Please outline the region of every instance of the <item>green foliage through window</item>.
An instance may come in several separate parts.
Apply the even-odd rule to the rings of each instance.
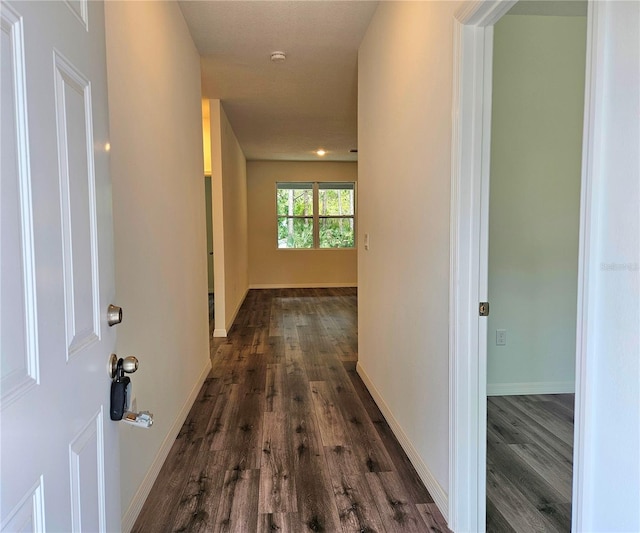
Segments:
[[[297,183],[278,183],[276,198],[278,241],[278,248],[353,248],[355,244],[355,190],[354,183],[338,183],[328,182],[316,183],[301,182]]]

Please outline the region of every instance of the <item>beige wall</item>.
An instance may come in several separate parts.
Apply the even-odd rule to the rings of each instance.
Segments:
[[[205,218],[199,57],[177,4],[173,2],[106,2],[106,26],[111,136],[111,170],[113,185],[117,304],[124,308],[124,321],[117,327],[119,356],[136,355],[141,367],[131,378],[139,409],[148,409],[156,415],[153,427],[147,431],[121,423],[121,495],[125,532],[131,526],[161,464],[162,454],[167,452],[210,366],[208,340]]]
[[[219,100],[209,100],[209,107],[211,134],[211,159],[214,263],[215,285],[215,323],[214,336],[225,336],[230,328],[249,288],[248,273],[247,187],[246,168],[246,159]]]
[[[494,27],[494,45],[489,248],[489,299],[491,306],[488,329],[487,387],[489,394],[525,394],[574,392],[581,156],[586,47],[586,17],[505,16]],[[496,329],[507,329],[507,346],[496,346]]]
[[[457,2],[383,2],[378,8],[359,51],[359,233],[358,266],[359,298],[359,371],[396,431],[416,468],[443,512],[447,515],[449,422],[448,413],[448,328],[449,236],[451,135],[453,14],[461,5]],[[367,252],[362,245],[364,233],[370,234],[370,248]]]
[[[260,288],[273,287],[357,286],[357,252],[353,249],[331,250],[283,250],[277,248],[276,193],[276,182],[309,181],[333,181],[352,182],[357,180],[357,163],[335,162],[296,162],[252,161],[247,163],[249,247],[249,279],[251,287]]]

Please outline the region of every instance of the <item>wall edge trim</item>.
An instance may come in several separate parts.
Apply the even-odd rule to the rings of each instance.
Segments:
[[[392,431],[414,467],[420,478],[426,487],[443,516],[447,518],[448,512],[448,496],[428,467],[422,460],[419,454],[415,448],[379,392],[359,361],[356,366],[356,370],[379,408]]]
[[[160,471],[191,408],[194,404],[204,382],[211,369],[211,360],[208,356],[206,363],[197,379],[190,393],[169,430],[158,451],[148,471],[130,503],[126,511],[122,516],[121,525],[123,533],[128,533],[132,530],[146,500]]]

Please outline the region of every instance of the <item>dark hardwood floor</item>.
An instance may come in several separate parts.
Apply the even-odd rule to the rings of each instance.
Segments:
[[[304,533],[309,532],[446,532],[446,523],[354,369],[357,358],[357,295],[355,289],[283,289],[250,291],[227,339],[212,339],[212,369],[158,477],[134,527],[134,532],[209,531]]]
[[[556,395],[506,396],[488,398],[487,452],[487,533],[569,532],[571,528],[571,508],[574,394]]]

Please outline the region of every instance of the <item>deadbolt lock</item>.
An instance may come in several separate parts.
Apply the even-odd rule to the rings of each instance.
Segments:
[[[107,315],[107,319],[109,327],[122,323],[123,313],[122,308],[111,304],[108,307]]]

